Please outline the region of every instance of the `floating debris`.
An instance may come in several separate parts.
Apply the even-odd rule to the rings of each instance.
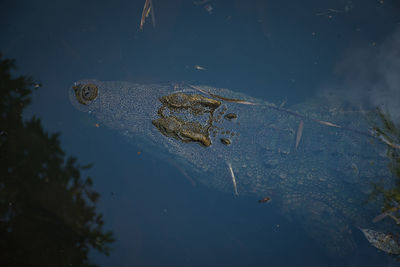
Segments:
[[[35,89],[41,88],[39,87],[42,87],[42,84],[39,82],[35,82],[33,83],[32,84]]]
[[[393,148],[398,149],[400,149],[400,145],[395,143],[391,142],[388,140],[382,135],[378,135],[377,137],[382,141]]]
[[[279,108],[283,108],[286,103],[287,103],[287,99],[286,99],[283,101],[282,102],[279,107]]]
[[[194,69],[199,70],[204,70],[202,71],[207,70],[207,68],[197,65],[196,66],[195,64]]]
[[[355,175],[358,176],[359,174],[359,170],[356,164],[354,162],[353,164],[352,162],[351,167]]]
[[[318,122],[318,123],[326,125],[332,127],[341,128],[341,126],[328,122],[320,120],[315,119],[314,121]]]
[[[146,0],[144,6],[142,13],[140,24],[140,30],[143,30],[143,27],[146,19],[151,13],[152,23],[154,28],[155,26],[155,18],[153,5],[151,0]]]
[[[326,10],[326,11],[315,14],[317,16],[325,16],[329,18],[330,19],[334,18],[333,17],[333,14],[338,13],[342,13],[343,11],[330,8]]]
[[[234,193],[237,197],[238,195],[237,186],[235,176],[232,168],[231,163],[228,163],[228,166],[231,174],[233,186],[234,186]]]
[[[230,145],[231,143],[232,142],[228,139],[226,138],[222,138],[220,139],[222,144],[226,145]]]
[[[369,229],[365,229],[359,228],[363,233],[371,245],[381,250],[391,254],[400,254],[400,247],[398,242],[392,234],[387,234]]]
[[[237,115],[233,113],[229,113],[225,115],[224,118],[230,120],[238,118],[237,117]]]
[[[270,201],[270,197],[265,197],[262,199],[257,201],[260,203],[266,203]]]
[[[400,219],[391,213],[387,215],[392,218],[396,223],[398,226],[400,223]]]
[[[215,98],[217,98],[228,102],[232,102],[241,104],[252,105],[258,105],[258,104],[246,101],[245,100],[235,99],[228,98],[214,94],[210,92],[205,91],[198,87],[193,85],[188,85],[191,87],[201,92],[209,95]]]
[[[208,94],[214,97],[228,102],[232,102],[241,104],[252,105],[258,105],[258,104],[242,100],[236,99],[227,98],[222,96],[216,95],[209,92]]]
[[[395,212],[399,210],[400,210],[400,205],[398,205],[396,206],[391,208],[387,210],[381,214],[377,216],[372,220],[374,223],[378,222],[388,216],[395,220],[398,225],[400,223],[399,218],[396,217],[392,214]]]
[[[190,87],[201,92],[205,94],[209,94],[207,91],[203,90],[199,87],[192,85],[189,84]]]
[[[346,5],[344,6],[343,10],[341,10],[330,8],[326,9],[326,11],[324,11],[314,14],[317,16],[325,16],[329,18],[330,19],[332,19],[335,14],[343,13],[347,13],[354,9],[354,5],[352,1],[347,1]]]
[[[304,123],[302,119],[299,124],[296,136],[296,141],[295,148],[297,151],[298,146],[300,142],[304,126]]]

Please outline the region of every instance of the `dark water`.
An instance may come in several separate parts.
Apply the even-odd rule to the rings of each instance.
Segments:
[[[32,103],[23,113],[26,119],[34,115],[40,118],[45,129],[51,132],[60,132],[61,147],[67,154],[76,156],[81,164],[94,163],[93,167],[82,173],[93,178],[93,187],[101,196],[96,210],[104,216],[104,229],[114,232],[115,241],[109,246],[113,249],[108,257],[91,249],[89,253],[90,262],[103,266],[347,266],[396,266],[395,259],[372,247],[359,232],[356,236],[358,248],[354,254],[342,259],[329,256],[296,223],[285,218],[274,204],[258,205],[257,198],[247,197],[235,198],[233,194],[223,193],[198,185],[194,187],[174,165],[141,151],[138,144],[128,141],[109,129],[95,126],[96,121],[74,109],[68,100],[68,90],[75,81],[85,78],[137,82],[193,81],[217,87],[223,87],[277,103],[286,100],[290,106],[317,95],[328,95],[344,99],[355,105],[373,106],[383,104],[395,119],[399,114],[399,106],[400,60],[399,53],[400,35],[400,5],[398,1],[223,1],[213,0],[198,6],[191,1],[153,1],[156,24],[154,29],[149,16],[142,31],[138,31],[144,1],[2,1],[0,5],[0,50],[5,58],[15,58],[19,68],[13,73],[31,75],[43,85],[33,94]],[[205,9],[206,4],[213,6],[212,15]],[[207,70],[195,70],[195,65],[203,66]]]

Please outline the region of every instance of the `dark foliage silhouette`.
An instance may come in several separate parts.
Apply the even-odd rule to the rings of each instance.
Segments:
[[[81,177],[81,171],[91,167],[78,164],[76,158],[66,156],[61,148],[58,133],[50,134],[43,129],[40,119],[34,117],[26,121],[22,121],[22,112],[29,105],[31,100],[30,95],[36,87],[31,78],[26,76],[12,77],[11,72],[15,65],[13,60],[3,59],[0,53],[0,266],[95,266],[88,261],[88,253],[91,248],[108,255],[113,238],[112,233],[104,231],[102,215],[96,212],[96,203],[99,198],[99,194],[92,190],[92,179],[88,177]]]

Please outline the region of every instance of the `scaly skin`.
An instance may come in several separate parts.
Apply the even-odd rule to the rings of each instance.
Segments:
[[[79,102],[71,89],[70,97],[74,106],[83,111],[89,112],[105,125],[122,133],[140,140],[159,157],[173,157],[189,175],[207,186],[224,191],[235,192],[229,165],[233,169],[238,195],[253,195],[259,198],[270,196],[288,217],[297,219],[310,235],[325,246],[332,255],[343,256],[357,248],[352,235],[352,227],[373,227],[371,219],[380,213],[380,203],[365,203],[371,189],[371,183],[380,180],[390,185],[390,174],[386,166],[388,161],[384,154],[386,146],[368,134],[370,126],[364,114],[355,110],[344,110],[339,103],[334,104],[318,99],[287,109],[279,108],[273,104],[225,89],[203,86],[151,84],[147,85],[122,82],[102,82],[94,80],[82,80],[76,84],[94,84],[98,89],[98,97],[86,105]],[[304,122],[302,135],[295,150],[296,134],[300,121]],[[168,102],[171,95],[187,102],[181,106]],[[209,136],[205,139],[204,130],[199,124],[207,127]],[[205,103],[214,103],[213,108],[208,107]]]

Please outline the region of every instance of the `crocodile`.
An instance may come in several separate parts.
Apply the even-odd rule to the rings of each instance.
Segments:
[[[287,108],[231,90],[202,85],[180,84],[142,84],[118,81],[108,82],[87,79],[78,81],[69,90],[70,101],[78,110],[89,113],[104,125],[126,136],[161,159],[174,159],[195,181],[217,190],[230,192],[236,196],[251,195],[259,198],[270,197],[286,217],[300,223],[306,232],[333,256],[346,256],[358,247],[353,234],[354,229],[375,227],[371,220],[380,213],[382,202],[365,202],[372,190],[371,184],[379,180],[389,186],[392,182],[392,176],[387,167],[388,159],[385,154],[387,146],[371,133],[370,119],[363,111],[324,99],[316,98]]]

